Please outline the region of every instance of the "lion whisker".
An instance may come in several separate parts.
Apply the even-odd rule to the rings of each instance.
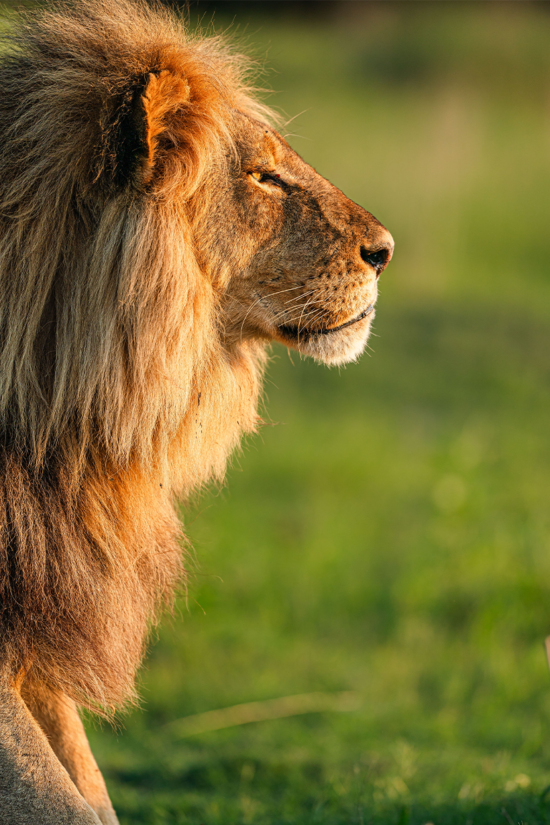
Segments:
[[[285,300],[285,305],[288,304],[292,303],[293,301],[297,301],[309,295],[313,294],[316,290],[312,289],[300,295],[286,301]]]
[[[311,108],[307,108],[298,113],[290,118],[286,121],[283,124],[285,128],[289,126],[294,120],[311,110]]]
[[[273,321],[275,321],[282,317],[283,318],[286,316],[289,311],[295,310],[300,311],[302,307],[296,306],[298,307],[291,307],[289,310],[288,308],[281,311],[273,316]],[[296,315],[290,320],[295,320],[300,317],[300,315]],[[287,323],[289,322],[288,320]]]
[[[240,331],[240,340],[242,344],[242,338],[244,327],[246,320],[252,309],[259,303],[263,300],[267,299],[286,292],[295,290],[301,288],[301,284],[291,287],[276,292],[258,296],[258,297],[249,307],[245,315],[241,324]]]
[[[305,320],[309,320],[310,316],[309,313],[304,317],[302,313],[298,314],[300,315],[296,315],[288,319],[285,319],[285,325],[289,325],[297,321]],[[316,314],[315,310],[312,310],[312,314],[322,315],[322,311]]]
[[[298,337],[299,339],[301,324],[304,317],[304,313],[308,305],[310,304],[313,299],[311,297],[305,304],[303,307],[298,324]],[[306,316],[306,320],[309,315],[310,313],[309,312]]]

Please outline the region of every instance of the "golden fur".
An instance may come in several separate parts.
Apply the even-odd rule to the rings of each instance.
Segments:
[[[309,168],[268,125],[269,115],[246,86],[246,64],[218,39],[193,39],[169,13],[127,0],[81,0],[27,17],[3,60],[0,110],[0,655],[3,669],[12,680],[20,673],[76,700],[108,708],[131,696],[146,632],[160,605],[169,601],[182,570],[174,498],[224,473],[226,459],[244,432],[255,431],[265,344],[274,338],[331,364],[355,358],[365,345],[376,297],[376,278],[391,256],[392,240],[377,221]]]

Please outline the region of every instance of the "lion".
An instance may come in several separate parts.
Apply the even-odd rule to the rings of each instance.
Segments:
[[[117,820],[78,715],[79,704],[106,713],[134,698],[134,678],[150,627],[183,579],[182,536],[173,503],[210,481],[223,478],[226,461],[244,433],[253,433],[261,423],[257,411],[268,344],[274,340],[328,365],[354,361],[365,347],[374,314],[378,277],[392,256],[393,242],[385,227],[307,165],[276,131],[274,117],[250,88],[248,66],[221,38],[192,36],[172,13],[138,0],[77,0],[25,16],[3,48],[0,110],[0,820],[11,825],[114,825]]]

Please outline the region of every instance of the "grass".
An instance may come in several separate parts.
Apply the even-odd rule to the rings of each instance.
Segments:
[[[265,415],[271,424],[236,457],[225,487],[201,498],[184,516],[198,559],[189,597],[163,625],[142,674],[143,708],[124,717],[116,731],[89,723],[90,737],[123,825],[189,824],[448,825],[532,825],[550,822],[550,684],[543,643],[550,630],[549,406],[550,236],[548,231],[550,20],[542,4],[384,4],[345,3],[337,20],[287,17],[237,17],[249,40],[275,70],[268,82],[282,92],[270,99],[290,115],[307,110],[288,127],[293,145],[324,174],[383,221],[396,237],[397,257],[384,275],[371,352],[344,370],[327,370],[275,348],[267,382]],[[173,720],[238,704],[312,692],[355,691],[361,698],[360,709],[269,720],[181,738]]]

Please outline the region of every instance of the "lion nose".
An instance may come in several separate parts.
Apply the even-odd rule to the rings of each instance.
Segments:
[[[360,255],[362,260],[374,269],[377,277],[381,274],[392,258],[394,247],[394,242],[390,233],[381,226],[373,239],[369,239],[369,242],[363,241],[360,247]]]

